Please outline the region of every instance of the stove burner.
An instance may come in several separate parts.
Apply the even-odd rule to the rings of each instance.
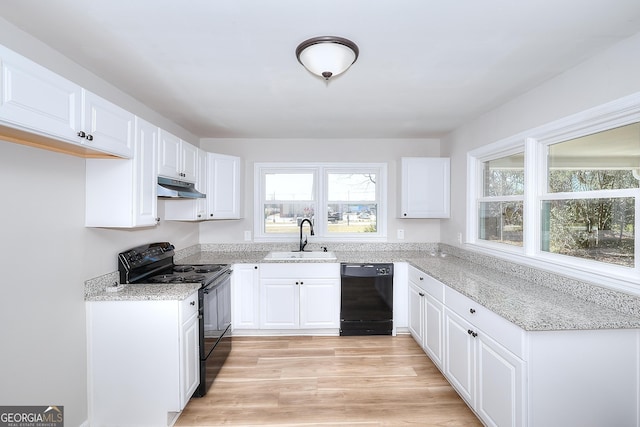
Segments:
[[[186,272],[190,271],[194,269],[194,267],[189,265],[175,265],[173,269],[176,272]]]
[[[155,283],[173,283],[184,282],[184,278],[181,276],[173,274],[164,274],[166,275],[161,275],[155,276],[150,279],[150,282]]]
[[[201,282],[205,279],[205,276],[200,274],[192,274],[194,275],[189,275],[184,277],[184,281],[187,282],[192,282],[196,283]]]
[[[221,269],[221,265],[212,264],[209,264],[205,265],[200,265],[196,266],[196,270],[194,270],[198,273],[206,273],[213,272],[217,271]]]

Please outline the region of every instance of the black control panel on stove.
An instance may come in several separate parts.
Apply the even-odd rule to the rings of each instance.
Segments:
[[[156,243],[139,246],[119,254],[119,260],[130,269],[132,269],[156,262],[162,259],[168,258],[174,256],[174,246],[167,242],[159,242],[161,243]]]

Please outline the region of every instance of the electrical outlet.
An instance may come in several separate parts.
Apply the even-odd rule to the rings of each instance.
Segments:
[[[460,231],[457,236],[458,243],[461,244],[463,243],[463,239],[462,234]]]
[[[403,240],[405,238],[404,229],[398,229],[397,232],[397,239],[399,240]]]
[[[251,231],[247,230],[245,231],[244,232],[244,241],[251,241],[252,237],[251,236]]]

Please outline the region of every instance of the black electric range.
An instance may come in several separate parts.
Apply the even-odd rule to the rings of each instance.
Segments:
[[[174,246],[168,242],[158,242],[135,247],[118,255],[118,266],[121,283],[136,284],[198,283],[202,285],[198,292],[199,311],[200,384],[192,396],[199,397],[204,396],[224,363],[231,350],[231,303],[230,276],[232,272],[229,264],[174,264]]]

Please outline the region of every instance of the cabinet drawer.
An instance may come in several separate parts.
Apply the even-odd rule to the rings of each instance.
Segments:
[[[307,278],[340,278],[340,263],[300,263],[294,262],[292,263],[264,263],[260,265],[260,274],[261,278],[290,278],[294,279]]]
[[[194,315],[198,313],[198,292],[196,291],[188,297],[181,301],[180,302],[180,322],[183,323]]]
[[[520,358],[524,358],[524,330],[476,302],[454,290],[446,286],[445,291],[445,305],[451,310],[466,320],[482,332],[488,334],[491,338],[499,343]]]
[[[422,289],[441,302],[444,301],[444,284],[418,269],[410,265],[409,270],[409,281],[415,284]]]

